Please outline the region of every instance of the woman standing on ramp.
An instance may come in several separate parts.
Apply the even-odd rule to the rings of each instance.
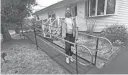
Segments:
[[[75,35],[76,29],[76,25],[73,20],[70,9],[68,7],[65,14],[65,21],[64,19],[65,22],[64,23],[66,24],[62,25],[62,37],[66,39],[64,40],[67,40],[71,42],[75,42]],[[70,63],[70,61],[73,62],[73,57],[72,59],[73,52],[71,50],[71,46],[73,46],[73,45],[67,42],[65,42],[65,51],[68,56],[66,58],[66,63]]]

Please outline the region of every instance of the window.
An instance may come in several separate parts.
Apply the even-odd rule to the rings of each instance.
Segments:
[[[97,15],[104,15],[104,12],[105,0],[98,0],[97,13]]]
[[[107,3],[107,7],[106,14],[111,14],[115,13],[115,3],[116,5],[115,0],[108,0]]]
[[[54,12],[48,12],[48,18],[54,18],[52,19],[56,18],[56,16]]]
[[[75,16],[77,16],[77,6],[74,7],[75,11]]]
[[[78,16],[77,15],[77,6],[78,5],[74,4],[70,6],[72,17]]]
[[[48,13],[48,18],[50,18],[51,17],[51,13],[49,11]]]
[[[104,15],[115,14],[115,12],[116,0],[89,0],[89,17],[95,16],[99,16],[102,15],[103,16]]]
[[[91,0],[90,3],[90,16],[96,15],[95,14],[96,4],[96,0]]]
[[[52,14],[52,15],[53,20],[54,19],[56,18],[55,13]]]

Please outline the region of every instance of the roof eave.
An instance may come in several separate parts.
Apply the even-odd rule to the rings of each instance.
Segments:
[[[61,2],[58,2],[54,4],[47,7],[35,12],[35,13],[32,14],[34,15],[40,15],[40,12],[42,12],[51,7],[55,5],[63,2],[64,1],[59,1]]]
[[[43,14],[41,13],[47,10],[52,9],[50,8],[56,5],[62,4],[67,2],[68,3],[76,2],[83,1],[85,0],[63,0],[61,1],[56,3],[52,5],[40,10],[35,12],[35,13],[32,14],[34,15],[38,15]]]

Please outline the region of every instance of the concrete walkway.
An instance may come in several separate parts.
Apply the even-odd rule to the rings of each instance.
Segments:
[[[120,48],[122,49],[115,58],[108,63],[105,67],[99,70],[95,68],[94,68],[89,72],[87,73],[93,74],[91,73],[96,74],[128,74],[128,41],[127,39],[127,43],[125,48]]]
[[[101,69],[101,71],[97,73],[102,74],[128,74],[128,44],[127,46],[124,50],[122,49],[120,53],[119,53],[115,59],[110,62],[109,63],[105,68]]]
[[[60,51],[65,51],[60,49],[63,49],[59,47],[54,44],[51,43],[44,39],[39,37],[40,36],[37,36],[38,46],[48,55],[61,66],[65,69],[70,73],[72,74],[76,74],[76,62],[75,62],[68,64],[65,62],[65,58],[66,56]],[[84,65],[84,66],[79,63],[78,64],[78,73],[81,74],[85,74],[90,71],[90,69],[94,68],[96,66],[92,65]],[[24,33],[25,36],[35,43],[35,37],[33,33]],[[89,64],[88,62],[84,61],[84,63]],[[82,59],[78,58],[79,61]]]

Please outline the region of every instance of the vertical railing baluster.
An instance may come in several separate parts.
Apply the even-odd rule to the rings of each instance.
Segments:
[[[75,43],[76,55],[76,74],[78,74],[78,64],[77,53],[77,44]]]

